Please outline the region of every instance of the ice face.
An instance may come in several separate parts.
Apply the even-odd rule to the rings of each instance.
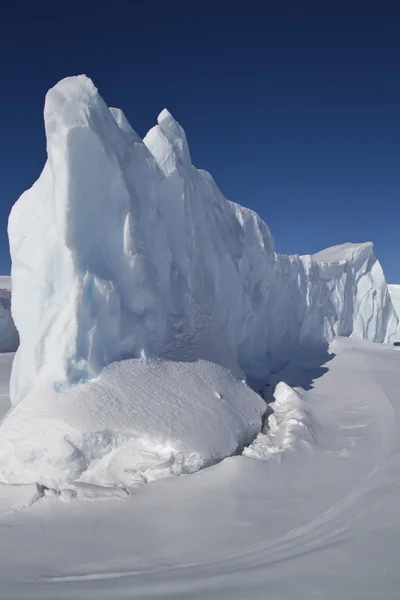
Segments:
[[[400,313],[400,285],[396,284],[390,284],[392,285],[388,285],[388,287],[392,302],[396,311],[397,315],[399,315]]]
[[[30,399],[30,417],[37,412],[42,396],[63,397],[94,379],[105,377],[105,367],[129,358],[132,370],[139,369],[138,362],[166,361],[177,364],[202,362],[224,368],[235,381],[247,377],[255,386],[262,382],[273,365],[300,346],[316,347],[332,340],[335,335],[352,335],[379,342],[392,340],[398,321],[390,300],[384,276],[370,243],[348,245],[311,256],[283,256],[276,254],[269,229],[254,212],[224,199],[210,174],[193,167],[185,133],[167,110],[162,111],[154,128],[141,141],[120,110],[108,108],[87,76],[65,78],[47,93],[44,111],[48,159],[39,180],[15,203],[10,216],[9,233],[12,261],[13,298],[12,309],[21,340],[12,371],[11,398],[14,405]],[[220,440],[207,433],[208,449],[223,444],[223,452],[199,451],[205,461],[232,450],[260,424],[263,409],[257,396],[245,393],[214,410],[197,398],[196,408],[199,420],[216,419],[211,429]],[[154,407],[146,394],[146,409],[162,419],[158,403],[168,404],[169,377],[165,378],[165,396],[154,394]],[[100,412],[109,403],[128,402],[126,394],[97,394]],[[249,405],[235,424],[221,415],[245,403]],[[185,439],[185,452],[191,452],[190,437],[183,434],[185,420],[180,412],[181,423],[174,439]],[[98,426],[86,414],[84,426],[74,421],[88,435]],[[138,388],[129,401],[142,406],[144,396]],[[142,419],[134,436],[146,435],[146,419]],[[46,412],[58,411],[56,401],[46,403]],[[190,420],[194,407],[187,398],[186,412]],[[127,426],[113,422],[113,431]],[[13,432],[25,433],[15,422]],[[232,441],[230,431],[236,427],[237,437]]]

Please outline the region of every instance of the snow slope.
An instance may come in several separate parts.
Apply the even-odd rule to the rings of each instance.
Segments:
[[[0,353],[7,352],[15,352],[19,343],[19,337],[11,315],[11,277],[7,276],[0,276]]]
[[[325,355],[310,357],[299,356],[276,375],[276,382],[283,381],[275,390],[281,424],[270,434],[269,446],[279,451],[265,452],[262,460],[237,455],[189,477],[168,478],[130,489],[130,496],[120,488],[107,489],[73,484],[66,493],[38,492],[36,486],[2,486],[1,491],[0,599],[9,600],[68,600],[72,599],[101,600],[132,598],[139,600],[244,600],[284,600],[306,598],[369,600],[393,600],[400,590],[398,551],[400,536],[400,396],[400,352],[389,347],[350,339],[337,339]],[[290,444],[276,443],[287,438],[288,413],[297,405],[291,426],[296,427]]]
[[[1,426],[0,479],[8,483],[43,481],[56,485],[82,478],[110,485],[193,471],[238,451],[260,431],[265,405],[243,380],[260,389],[270,375],[300,347],[318,348],[339,335],[354,336],[380,342],[392,340],[398,321],[392,306],[381,267],[374,256],[372,244],[348,244],[311,256],[277,256],[269,229],[254,212],[226,200],[209,174],[193,167],[184,131],[165,109],[159,116],[158,123],[141,141],[119,109],[108,109],[90,79],[80,76],[62,80],[48,92],[44,110],[48,159],[39,180],[14,205],[9,222],[13,285],[13,315],[22,340],[11,371],[11,400],[15,407]]]

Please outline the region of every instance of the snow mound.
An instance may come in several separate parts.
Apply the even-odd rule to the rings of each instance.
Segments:
[[[9,221],[13,287],[12,311],[21,339],[12,370],[10,394],[14,406],[1,427],[0,478],[8,482],[61,482],[79,479],[110,484],[193,471],[238,450],[260,431],[265,404],[243,382],[246,378],[253,387],[262,385],[278,360],[302,346],[321,346],[339,335],[352,335],[378,342],[391,341],[399,323],[391,303],[384,276],[370,243],[341,247],[313,256],[279,256],[268,228],[253,211],[225,200],[209,173],[193,167],[185,133],[167,110],[161,112],[156,126],[141,140],[120,110],[108,108],[87,76],[65,78],[47,93],[44,113],[48,160],[37,182],[14,204]],[[199,385],[198,373],[207,383]]]
[[[19,343],[19,337],[13,320],[11,314],[11,277],[7,276],[0,276],[0,353],[11,352],[15,352]]]
[[[254,439],[260,429],[264,403],[259,396],[222,366],[202,361],[181,363],[156,360],[146,361],[136,359],[113,363],[105,368],[96,380],[79,384],[64,392],[51,391],[40,379],[27,398],[12,411],[2,426],[2,438],[8,441],[1,448],[1,476],[6,483],[37,482],[60,489],[65,482],[78,481],[110,486],[143,483],[170,475],[188,474],[214,463],[229,455],[239,452]],[[33,430],[35,435],[25,435]]]

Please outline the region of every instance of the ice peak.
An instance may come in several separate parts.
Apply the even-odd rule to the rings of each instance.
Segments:
[[[99,96],[98,91],[91,79],[84,75],[68,77],[60,81],[47,92],[45,102],[45,119],[56,113],[60,113],[65,114],[67,107],[85,106],[84,105],[90,106]]]
[[[158,125],[152,128],[143,140],[146,145],[155,158],[162,171],[167,175],[171,174],[175,170],[181,171],[191,167],[191,157],[185,133],[183,129],[167,109],[162,110],[157,119]]]
[[[110,124],[114,127],[109,110],[91,79],[84,74],[63,79],[47,92],[45,103],[44,116],[48,151],[50,160],[49,142],[54,139],[54,145],[58,144],[57,140],[66,135],[74,128],[87,127],[100,133],[103,138],[107,134]]]
[[[157,122],[161,127],[172,124],[177,124],[176,120],[174,118],[170,112],[165,108],[159,113],[157,120]]]
[[[84,74],[71,76],[65,78],[61,80],[47,92],[47,97],[51,97],[58,93],[61,98],[62,94],[65,98],[72,99],[77,99],[80,97],[92,97],[97,95],[98,91],[92,80]]]
[[[124,113],[121,109],[110,107],[110,111],[120,129],[131,137],[132,141],[142,142],[140,137],[131,126]]]

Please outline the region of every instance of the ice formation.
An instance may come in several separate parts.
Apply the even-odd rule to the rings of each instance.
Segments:
[[[19,340],[18,334],[11,315],[11,278],[7,276],[0,276],[0,353],[9,352],[15,352],[18,346]]]
[[[13,286],[12,312],[21,340],[12,371],[11,398],[14,408],[2,425],[0,452],[0,480],[55,482],[83,478],[104,483],[127,482],[173,473],[190,472],[236,451],[259,433],[265,404],[244,382],[261,386],[274,366],[300,346],[319,346],[339,335],[354,336],[379,342],[392,341],[399,321],[393,309],[381,267],[374,256],[372,243],[337,246],[313,256],[283,256],[276,254],[269,229],[254,212],[225,199],[209,173],[193,167],[184,131],[165,109],[159,116],[157,125],[141,141],[119,109],[108,109],[90,79],[83,76],[64,79],[48,92],[44,110],[48,160],[37,182],[14,205],[9,222]]]
[[[398,315],[400,315],[400,285],[398,284],[389,284],[388,287],[392,303],[394,307],[397,314]],[[400,336],[400,331],[398,335]]]

